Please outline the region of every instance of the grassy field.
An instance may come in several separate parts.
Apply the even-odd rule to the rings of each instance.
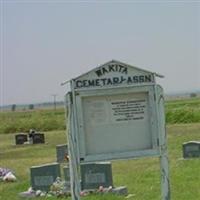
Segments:
[[[0,134],[5,133],[26,132],[30,130],[28,129],[33,129],[41,131],[61,130],[65,130],[65,117],[64,108],[60,108],[55,111],[52,109],[38,109],[30,111],[22,112],[24,111],[6,112],[0,112],[0,122],[4,122],[0,124]],[[166,101],[166,118],[167,124],[186,123],[200,123],[200,98],[191,98],[186,100]]]
[[[32,129],[43,131],[60,130],[64,130],[65,128],[65,117],[64,108],[62,109],[63,108],[59,109],[58,108],[55,112],[53,109],[45,109],[28,111],[24,112],[25,111],[20,111],[10,112],[12,111],[6,112],[0,112],[0,121],[4,123],[0,123],[0,134],[3,133],[28,132],[31,128]]]
[[[30,176],[29,168],[34,165],[39,165],[56,161],[56,151],[55,149],[57,144],[63,144],[66,140],[65,131],[52,131],[48,132],[45,132],[46,144],[25,146],[14,146],[14,134],[0,134],[0,167],[6,167],[14,170],[17,177],[17,183],[6,183],[0,182],[0,200],[19,200],[18,193],[27,190],[30,185]],[[171,186],[171,190],[172,200],[196,200],[200,199],[200,192],[199,188],[200,180],[200,175],[199,171],[200,167],[200,159],[190,159],[186,160],[182,159],[182,143],[191,140],[200,140],[200,123],[192,124],[170,125],[167,126],[169,150]],[[146,158],[142,159],[121,161],[114,161],[112,164],[114,181],[114,185],[117,186],[126,185],[128,188],[129,194],[134,194],[134,197],[129,198],[135,200],[160,200],[160,181],[159,158]],[[105,196],[89,196],[82,199],[88,200],[120,200],[125,199],[125,197],[109,196],[103,195]],[[50,199],[57,199],[55,198],[47,198]]]
[[[0,200],[19,200],[18,193],[27,190],[30,185],[30,166],[45,164],[56,161],[56,145],[66,143],[67,141],[65,133],[65,120],[64,109],[56,110],[42,110],[7,112],[0,112],[0,167],[9,168],[14,171],[18,181],[14,183],[8,183],[0,182]],[[168,141],[170,168],[171,186],[171,192],[172,200],[196,200],[200,199],[200,159],[190,159],[186,160],[182,159],[182,143],[192,140],[200,140],[200,98],[193,98],[185,100],[166,101],[166,113]],[[126,185],[130,194],[134,195],[130,200],[160,200],[160,167],[158,158],[145,158],[136,160],[116,161],[112,162],[114,185],[119,186]],[[36,145],[28,145],[16,146],[15,144],[14,133],[19,132],[27,132],[30,128],[45,132],[46,144]],[[126,197],[107,195],[100,196],[89,196],[82,199],[88,200],[121,200]],[[47,199],[57,199],[53,197]]]
[[[171,124],[180,123],[195,123],[200,122],[200,98],[191,98],[189,99],[183,100],[167,101],[166,104],[166,119],[167,123]]]

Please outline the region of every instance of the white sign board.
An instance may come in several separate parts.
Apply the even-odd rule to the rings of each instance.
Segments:
[[[82,162],[96,161],[118,159],[138,157],[138,156],[159,155],[157,120],[155,94],[155,81],[154,74],[143,70],[114,61],[112,61],[73,80],[72,87],[72,91],[74,91],[75,120],[77,125],[76,129],[77,133],[78,148],[79,156]]]

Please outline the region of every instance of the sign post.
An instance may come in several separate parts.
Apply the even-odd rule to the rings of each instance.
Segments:
[[[164,113],[164,101],[162,88],[155,83],[155,76],[163,77],[155,73],[140,69],[118,61],[113,60],[82,75],[76,78],[71,80],[71,91],[67,96],[68,107],[69,111],[68,118],[68,135],[70,159],[70,172],[72,199],[76,200],[80,199],[79,169],[80,163],[94,162],[99,161],[123,159],[151,156],[156,156],[160,158],[161,174],[161,180],[162,196],[163,200],[170,200],[169,176]]]
[[[169,165],[168,158],[167,145],[167,141],[165,123],[165,117],[164,106],[164,101],[163,92],[161,87],[157,87],[159,88],[156,90],[157,103],[158,107],[158,114],[160,121],[158,124],[159,125],[160,143],[160,147],[161,151],[160,154],[160,159],[161,177],[161,187],[162,199],[165,200],[170,200],[170,190],[169,171]]]
[[[69,92],[66,96],[65,103],[66,101],[66,113],[68,113],[68,115],[66,117],[68,121],[67,125],[68,139],[69,152],[70,162],[70,178],[71,192],[72,200],[80,200],[80,188],[78,172],[78,163],[77,158],[78,158],[76,150],[77,149],[76,146],[77,140],[76,142],[75,136],[74,111],[73,103],[72,99],[72,92]]]

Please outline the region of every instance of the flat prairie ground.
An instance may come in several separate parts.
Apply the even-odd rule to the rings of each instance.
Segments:
[[[55,162],[56,160],[56,145],[66,143],[67,139],[65,131],[61,130],[62,131],[51,131],[45,132],[46,144],[28,145],[15,146],[15,141],[14,134],[0,134],[0,167],[8,168],[14,171],[17,178],[17,181],[13,183],[0,182],[0,200],[19,200],[18,193],[25,191],[30,187],[30,167],[32,166]],[[181,124],[167,125],[168,145],[170,168],[170,175],[171,197],[172,200],[196,200],[200,199],[200,158],[192,159],[182,159],[182,143],[193,140],[197,140],[200,141],[200,123],[188,123],[186,124]],[[161,200],[160,183],[160,166],[158,158],[142,158],[142,159],[119,161],[113,161],[112,165],[114,184],[116,186],[127,186],[129,194],[132,194],[131,200]],[[91,200],[125,200],[125,196],[102,195],[86,196],[82,199]],[[48,199],[57,199],[54,197],[49,197]],[[48,198],[36,198],[39,199],[46,199]]]

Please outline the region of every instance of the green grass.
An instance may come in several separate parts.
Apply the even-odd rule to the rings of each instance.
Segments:
[[[0,182],[0,200],[19,200],[18,193],[27,190],[30,185],[30,177],[29,170],[32,165],[39,165],[56,161],[56,154],[55,149],[57,144],[62,144],[66,142],[65,131],[52,131],[48,132],[45,132],[46,144],[25,146],[14,146],[14,134],[0,134],[0,167],[6,167],[14,170],[17,177],[17,183],[6,183]],[[191,140],[200,140],[200,123],[195,124],[185,124],[169,125],[167,126],[168,140],[171,184],[171,192],[172,200],[196,200],[200,199],[200,191],[199,187],[200,181],[200,158],[186,160],[182,159],[182,143]],[[135,196],[129,199],[133,200],[161,200],[160,191],[160,167],[158,158],[144,158],[144,159],[117,161],[112,162],[114,185],[118,186],[127,185],[129,193]],[[82,199],[86,200],[125,200],[125,197],[109,195],[97,195],[95,196],[89,196]],[[41,200],[46,198],[37,198]],[[55,198],[47,198],[54,200]]]
[[[0,112],[0,122],[4,122],[0,124],[0,134],[5,133],[26,132],[30,130],[28,129],[33,129],[41,131],[61,130],[65,130],[65,116],[64,109],[60,108],[55,111],[51,109],[38,110],[26,111],[4,112]],[[193,123],[200,123],[200,98],[189,98],[191,99],[181,100],[167,101],[165,106],[166,114],[166,121],[168,124]]]
[[[6,112],[1,112],[0,115],[0,121],[4,123],[0,123],[0,134],[3,133],[28,132],[31,129],[33,129],[41,131],[62,130],[66,129],[65,128],[65,118],[64,109],[58,109],[55,111],[51,109],[47,109],[43,110],[24,111]]]
[[[167,101],[166,104],[166,122],[170,124],[183,123],[199,123],[200,121],[200,98],[191,98],[189,99],[181,100]]]
[[[18,193],[27,190],[30,185],[30,166],[45,164],[56,161],[56,145],[66,143],[64,109],[59,109],[55,111],[50,110],[42,110],[6,112],[0,112],[0,167],[4,167],[12,169],[15,173],[17,177],[17,182],[13,183],[6,183],[0,182],[0,200],[19,200]],[[200,179],[200,159],[192,159],[186,160],[182,159],[182,143],[192,140],[200,140],[200,98],[192,98],[185,100],[167,101],[165,105],[168,137],[171,185],[171,192],[172,200],[196,200],[200,199],[200,191],[199,187]],[[116,161],[112,163],[114,182],[115,186],[126,185],[130,194],[134,194],[133,200],[160,200],[160,179],[159,158],[145,158],[136,160]],[[14,133],[19,132],[26,132],[30,129],[34,129],[45,132],[46,144],[41,145],[17,146],[14,145]],[[86,200],[120,200],[125,199],[124,197],[109,195],[98,195],[82,198]],[[36,198],[39,199],[46,199],[44,198]],[[48,198],[53,200],[54,198]]]

